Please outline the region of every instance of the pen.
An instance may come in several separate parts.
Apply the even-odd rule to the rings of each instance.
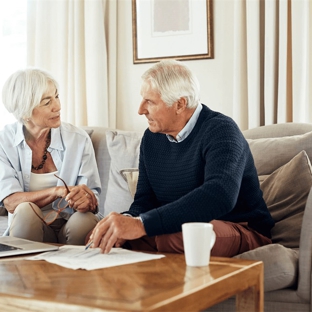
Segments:
[[[93,241],[92,241],[86,245],[85,250],[87,250],[93,243]]]

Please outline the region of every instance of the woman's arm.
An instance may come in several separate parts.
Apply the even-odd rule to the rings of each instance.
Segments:
[[[34,203],[39,207],[43,207],[49,204],[58,198],[67,196],[67,192],[66,188],[61,186],[56,186],[58,187],[54,187],[38,191],[30,192],[17,192],[10,195],[6,197],[3,201],[4,205],[8,212],[13,213],[15,209],[20,203],[25,202],[30,202]]]

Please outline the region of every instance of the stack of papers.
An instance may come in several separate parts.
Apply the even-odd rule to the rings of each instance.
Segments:
[[[165,257],[164,255],[143,253],[144,252],[137,252],[119,248],[114,248],[107,254],[102,254],[100,248],[90,248],[85,251],[85,246],[66,245],[59,248],[59,250],[46,252],[38,255],[26,258],[28,260],[42,260],[75,270],[78,269],[92,270],[128,264],[157,259]]]

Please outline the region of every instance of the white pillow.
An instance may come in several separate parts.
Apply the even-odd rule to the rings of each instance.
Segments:
[[[127,211],[133,201],[133,198],[129,190],[127,182],[122,175],[120,171],[126,168],[138,168],[139,156],[139,150],[142,134],[139,132],[118,130],[118,131],[106,131],[107,146],[111,158],[111,162],[107,192],[104,207],[104,216],[113,211],[118,212]]]

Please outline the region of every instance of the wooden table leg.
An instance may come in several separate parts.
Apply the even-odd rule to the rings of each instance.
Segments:
[[[259,271],[259,275],[257,283],[253,286],[240,293],[236,295],[236,311],[239,312],[263,312],[264,310],[264,298],[263,275],[263,265],[262,265]]]

